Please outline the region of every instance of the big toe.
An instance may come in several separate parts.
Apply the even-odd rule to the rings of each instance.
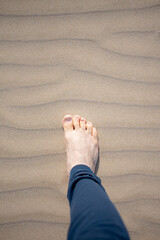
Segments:
[[[63,127],[65,131],[72,130],[73,130],[73,120],[72,115],[68,114],[64,116],[63,121]]]

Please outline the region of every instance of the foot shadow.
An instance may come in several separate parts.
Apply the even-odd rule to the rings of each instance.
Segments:
[[[98,145],[98,158],[95,169],[95,173],[97,176],[98,168],[99,170],[100,158],[100,147]]]

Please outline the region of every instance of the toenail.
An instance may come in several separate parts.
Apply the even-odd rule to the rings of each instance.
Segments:
[[[84,121],[86,119],[82,118],[81,117],[81,121]]]
[[[65,121],[71,121],[73,119],[71,117],[67,117],[66,119],[65,117]]]
[[[77,115],[75,115],[75,118],[79,118],[79,116]]]

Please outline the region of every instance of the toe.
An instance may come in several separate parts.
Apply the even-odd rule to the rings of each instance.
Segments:
[[[80,116],[78,115],[74,115],[73,119],[73,123],[75,130],[79,129],[80,127]]]
[[[73,130],[73,122],[72,115],[67,114],[67,115],[64,116],[63,121],[63,126],[65,131],[72,130]]]
[[[94,127],[93,126],[92,133],[93,137],[97,138],[98,137],[98,133],[96,128]]]
[[[80,121],[80,126],[82,130],[85,130],[86,128],[86,119],[85,118],[81,118]]]
[[[92,130],[93,126],[91,122],[87,122],[86,127],[87,125],[87,132],[91,134],[92,132]]]

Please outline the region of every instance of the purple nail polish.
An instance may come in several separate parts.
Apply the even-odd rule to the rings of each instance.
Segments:
[[[71,121],[73,119],[71,117],[67,117],[66,119],[65,117],[65,121]]]

